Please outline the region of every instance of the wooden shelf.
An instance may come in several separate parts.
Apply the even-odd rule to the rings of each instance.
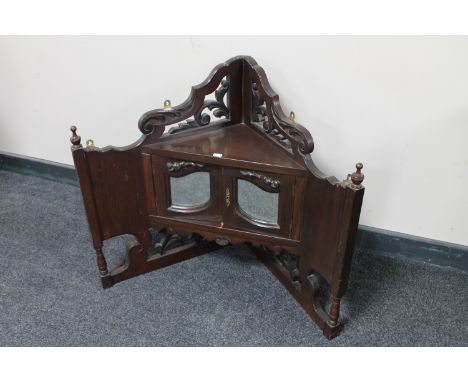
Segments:
[[[156,143],[144,146],[143,152],[169,157],[233,167],[250,169],[254,164],[263,170],[275,173],[301,175],[306,172],[305,167],[297,162],[284,150],[268,138],[256,131],[254,127],[250,127],[244,124],[236,124],[229,126],[214,126],[198,129],[197,135],[190,132],[167,136]],[[212,156],[215,154],[222,154],[222,157]]]
[[[101,281],[104,289],[129,278],[217,249],[219,245],[249,243],[273,273],[293,295],[330,340],[340,331],[340,300],[346,291],[364,191],[360,162],[348,180],[340,182],[334,177],[325,178],[314,165],[310,156],[314,148],[314,142],[308,129],[286,116],[279,102],[279,97],[271,87],[264,71],[252,57],[237,56],[215,67],[203,82],[191,88],[190,96],[181,104],[174,106],[167,99],[162,109],[154,109],[143,114],[138,123],[142,137],[132,145],[121,147],[84,147],[73,125],[71,138],[73,157],[79,179]],[[209,173],[209,199],[205,204],[177,205],[172,198],[172,182],[197,172]],[[103,249],[103,241],[124,234],[133,235],[127,246],[127,259],[124,264],[109,272]],[[207,192],[207,187],[187,182],[184,193],[190,196],[196,191]],[[258,208],[258,214],[251,215],[239,202],[247,200]],[[265,210],[276,211],[276,221],[263,220]],[[331,296],[322,296],[321,282],[327,283]],[[330,299],[330,306],[322,306],[321,300]],[[172,134],[162,134],[172,126]],[[265,192],[278,195],[265,197]]]
[[[226,235],[242,239],[250,239],[251,241],[260,240],[268,240],[269,243],[276,245],[283,245],[292,248],[299,248],[300,244],[300,241],[279,236],[251,230],[239,229],[226,227],[216,222],[202,222],[183,218],[179,218],[158,216],[150,216],[151,221],[162,227],[167,226],[182,229],[193,229],[195,226],[197,232],[209,232],[221,236]]]

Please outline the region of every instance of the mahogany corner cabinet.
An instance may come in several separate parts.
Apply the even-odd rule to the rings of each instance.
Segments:
[[[294,120],[294,113],[286,116],[280,105],[278,96],[272,89],[262,68],[249,56],[237,56],[215,67],[205,81],[193,87],[187,100],[175,107],[167,100],[162,108],[149,111],[140,118],[138,126],[143,135],[137,142],[125,147],[96,147],[91,139],[83,148],[75,126],[71,127],[72,152],[85,206],[102,285],[107,288],[126,279],[194,257],[227,245],[246,243],[281,282],[321,329],[329,340],[338,334],[340,301],[346,290],[364,190],[362,164],[358,163],[355,171],[342,181],[321,174],[310,157],[315,145],[309,131]],[[103,249],[103,241],[124,234],[134,235],[135,240],[127,244],[127,258],[124,264],[109,272]]]

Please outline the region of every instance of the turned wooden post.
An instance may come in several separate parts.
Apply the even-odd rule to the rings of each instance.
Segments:
[[[329,314],[330,318],[329,323],[330,321],[330,325],[335,326],[338,324],[339,313],[340,309],[340,298],[333,296]]]
[[[98,267],[101,277],[106,277],[109,275],[107,267],[107,263],[103,254],[102,249],[103,248],[97,248],[96,251],[96,258]]]
[[[87,211],[94,218],[88,219],[96,253],[96,258],[99,271],[101,277],[105,277],[109,276],[106,261],[102,251],[102,242],[98,234],[99,230],[97,223],[97,220],[94,216],[94,202],[90,196],[92,192],[90,192],[84,196],[85,207]],[[71,126],[70,129],[72,133],[70,140],[74,154],[75,168],[76,166],[79,176],[81,171],[81,177],[80,181],[82,182],[81,187],[89,187],[88,181],[90,182],[88,173],[84,171],[86,167],[84,154],[77,154],[82,147],[81,142],[81,137],[77,134],[77,130],[76,126]]]

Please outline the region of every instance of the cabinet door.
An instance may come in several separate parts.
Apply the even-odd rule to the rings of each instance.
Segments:
[[[153,172],[155,188],[157,214],[161,216],[175,216],[183,218],[213,221],[220,221],[222,213],[222,199],[219,191],[222,187],[222,177],[221,168],[203,163],[159,157],[155,156],[153,159]]]
[[[245,229],[254,231],[265,232],[285,237],[290,237],[292,220],[294,186],[295,178],[291,176],[247,170],[229,169],[224,169],[224,185],[225,209],[223,219],[226,225],[232,228]]]

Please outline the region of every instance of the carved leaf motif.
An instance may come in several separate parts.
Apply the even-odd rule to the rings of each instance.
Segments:
[[[200,236],[196,234],[184,235],[175,233],[171,234],[166,231],[168,230],[164,228],[159,231],[152,231],[152,242],[151,246],[149,250],[149,255],[157,255],[162,256],[166,254],[167,252],[182,246],[185,246],[193,244],[194,245],[203,241],[203,240]]]
[[[215,92],[215,100],[205,100],[201,108],[195,113],[194,118],[178,125],[179,126],[174,127],[169,130],[169,134],[173,134],[190,128],[205,126],[211,122],[211,118],[209,114],[204,112],[207,109],[211,111],[216,118],[229,118],[229,111],[228,107],[224,102],[224,97],[229,89],[229,80],[227,76],[226,79],[222,80],[219,87]]]
[[[300,292],[302,291],[302,286],[301,281],[299,275],[300,275],[299,268],[300,256],[298,255],[292,254],[283,250],[273,250],[264,245],[261,245],[260,248],[265,254],[272,257],[280,268],[283,274],[288,277],[294,287]]]
[[[226,246],[230,244],[230,243],[229,239],[222,237],[217,237],[215,240],[216,243],[221,246]]]
[[[191,167],[198,168],[202,168],[205,166],[202,164],[193,162],[183,161],[170,161],[166,163],[167,170],[171,173],[175,173],[186,169]]]
[[[291,152],[294,143],[302,154],[307,154],[313,151],[313,142],[309,134],[304,132],[306,130],[301,126],[292,121],[286,121],[276,115],[275,109],[266,106],[265,102],[262,98],[257,85],[253,80],[252,85],[252,122],[262,122],[263,131],[276,141],[287,150]]]
[[[191,105],[187,105],[185,108],[175,109],[164,109],[156,110],[151,112],[151,117],[139,126],[140,129],[143,134],[148,134],[152,133],[154,124],[164,125],[171,124],[171,120],[173,120],[180,117],[187,112]]]
[[[281,187],[281,183],[278,179],[273,179],[264,175],[255,172],[249,171],[241,171],[240,173],[244,176],[250,178],[256,179],[262,182],[267,186],[275,190],[279,189]]]
[[[266,118],[267,114],[263,99],[262,99],[257,87],[257,84],[254,82],[252,82],[252,117],[254,122],[263,122]]]
[[[289,276],[290,279],[296,289],[300,290],[301,284],[299,278],[299,257],[286,252],[281,252],[281,253],[273,255],[275,259],[285,270]]]

